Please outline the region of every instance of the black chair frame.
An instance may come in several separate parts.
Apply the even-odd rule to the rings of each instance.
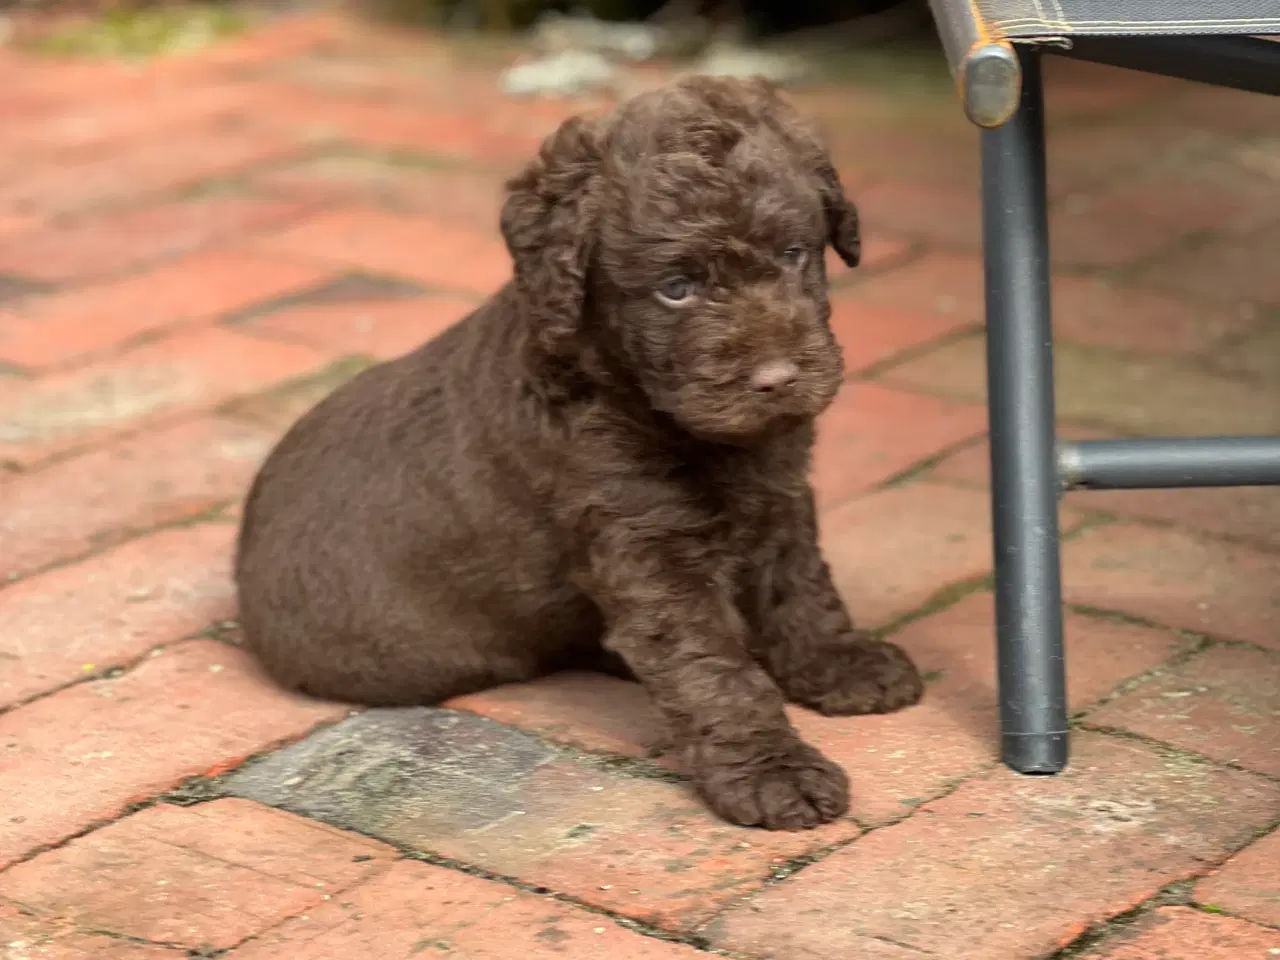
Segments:
[[[1055,773],[1065,768],[1070,754],[1057,498],[1069,488],[1092,489],[1280,485],[1280,437],[1216,437],[1156,438],[1065,443],[1056,438],[1041,56],[1067,56],[1272,95],[1280,94],[1280,43],[1244,36],[1078,37],[1056,43],[976,42],[954,61],[966,112],[981,130],[984,259],[1000,732],[1002,759],[1021,774]],[[935,16],[941,18],[947,3],[934,0]]]

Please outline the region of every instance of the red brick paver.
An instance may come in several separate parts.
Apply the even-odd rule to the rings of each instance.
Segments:
[[[847,383],[819,423],[819,444],[815,456],[813,482],[820,506],[829,507],[863,489],[883,483],[975,436],[985,425],[985,412],[982,408],[884,388],[878,384]],[[902,423],[911,423],[911,430],[901,430]]]
[[[1222,859],[1275,814],[1280,788],[1260,778],[1170,758],[1144,746],[1082,734],[1076,738],[1076,761],[1068,772],[1053,779],[1025,778],[1004,770],[968,784],[902,823],[876,832],[723,916],[712,929],[714,943],[771,960],[799,956],[833,960],[853,955],[894,959],[927,952],[957,958],[1038,957],[1075,938],[1090,923],[1121,912],[1153,895],[1163,885],[1197,871],[1205,860]]]
[[[7,864],[45,844],[57,843],[98,821],[118,816],[128,804],[169,789],[188,776],[223,771],[256,752],[303,735],[317,724],[343,716],[344,707],[288,695],[273,687],[243,652],[213,640],[197,640],[160,653],[125,675],[79,685],[0,716],[0,771],[7,784],[5,809],[0,818],[0,864]]]
[[[1188,530],[1245,541],[1254,541],[1272,548],[1280,548],[1280,487],[1221,487],[1216,488],[1132,490],[1079,490],[1067,494],[1063,502],[1080,510],[1177,526]],[[990,451],[985,439],[950,455],[928,474],[932,478],[985,489],[989,483]],[[1062,437],[1072,440],[1098,439],[1109,434],[1101,431],[1064,426],[1059,432]]]
[[[0,425],[0,458],[27,465],[91,442],[108,439],[160,419],[205,410],[238,396],[255,392],[318,369],[332,358],[332,354],[300,345],[265,341],[230,330],[212,327],[187,331],[131,349],[120,357],[20,385],[12,382],[0,384],[0,403],[6,404],[9,420]]]
[[[985,575],[991,570],[991,549],[988,520],[988,498],[979,493],[914,482],[854,499],[828,511],[821,520],[820,538],[834,579],[857,621],[867,627],[880,627],[923,606],[929,599],[954,584]]]
[[[1280,733],[1274,724],[1280,709],[1275,680],[1280,671],[1280,654],[1239,646],[1219,646],[1174,667],[1163,670],[1153,680],[1109,704],[1090,717],[1092,724],[1119,727],[1275,777],[1280,777]]]
[[[414,280],[440,289],[480,295],[491,294],[510,278],[511,270],[502,241],[491,227],[487,230],[465,229],[448,223],[398,216],[371,209],[353,208],[324,214],[263,242],[264,248],[330,263],[345,263],[373,273],[383,273]]]
[[[188,951],[115,939],[105,934],[81,932],[65,922],[43,921],[15,907],[0,904],[0,944],[5,960],[118,960],[177,960],[190,956]]]
[[[1217,872],[1198,883],[1195,889],[1195,897],[1198,902],[1214,909],[1220,909],[1239,917],[1280,928],[1280,831],[1274,831],[1266,837],[1246,848],[1230,860]]]
[[[375,881],[285,924],[230,954],[237,960],[273,960],[284,955],[299,960],[329,960],[340,957],[376,957],[388,960],[412,960],[427,951],[453,952],[477,960],[501,960],[515,957],[542,960],[564,957],[599,958],[629,957],[638,960],[692,960],[703,955],[688,947],[643,937],[606,918],[509,887],[422,863],[402,862]]]
[[[89,286],[70,293],[33,299],[12,310],[12,315],[0,321],[0,360],[31,369],[56,368],[185,322],[208,320],[317,285],[329,278],[332,272],[318,265],[281,258],[230,251],[198,254],[161,268],[107,284]]]
[[[1280,650],[1280,595],[1275,588],[1280,579],[1280,555],[1237,544],[1224,543],[1171,530],[1115,524],[1088,531],[1064,547],[1064,591],[1069,602],[1146,617],[1164,624],[1228,639],[1246,640]]]
[[[358,301],[299,306],[268,314],[250,322],[252,329],[267,334],[349,354],[365,355],[380,359],[389,359],[405,354],[475,310],[476,302],[456,297],[421,297],[389,300]]]
[[[309,205],[297,199],[236,193],[192,198],[104,216],[85,218],[66,225],[26,231],[19,242],[7,243],[0,250],[0,271],[53,283],[77,282],[113,275],[148,263],[192,252],[231,237],[276,227],[305,213]]]
[[[966,320],[956,315],[934,314],[871,306],[838,292],[832,296],[831,325],[843,350],[846,372],[860,373],[902,354],[921,348],[946,335],[970,326]]]
[[[1088,960],[1199,960],[1204,957],[1238,958],[1245,960],[1267,960],[1280,954],[1280,931],[1246,923],[1230,918],[1209,915],[1185,908],[1163,908],[1132,932],[1107,945],[1082,955]]]
[[[0,707],[124,664],[162,644],[190,636],[236,615],[228,558],[236,529],[229,523],[208,523],[193,527],[160,532],[71,565],[47,573],[0,592],[0,618],[6,625],[0,648],[7,665],[0,683]]]
[[[217,176],[225,175],[290,154],[295,147],[288,139],[245,132],[209,130],[179,130],[129,142],[110,156],[98,156],[72,163],[52,164],[0,187],[0,210],[23,214],[58,216],[136,201],[165,190],[177,190]]]
[[[908,649],[929,678],[927,697],[918,707],[892,715],[850,718],[822,717],[800,708],[791,708],[792,718],[802,735],[848,769],[852,782],[852,815],[862,823],[881,823],[901,818],[954,783],[995,763],[991,734],[995,728],[995,667],[990,649],[995,620],[991,595],[983,592],[909,626],[894,638]],[[510,685],[452,700],[450,705],[536,732],[542,737],[591,751],[642,757],[664,744],[662,724],[639,685],[592,674],[560,674],[528,684]],[[1142,675],[1185,648],[1185,643],[1165,632],[1083,616],[1068,618],[1067,635],[1071,650],[1070,701],[1073,709],[1082,711],[1113,692],[1124,680]],[[662,756],[661,765],[681,769],[678,757]]]
[[[161,805],[140,812],[0,875],[0,898],[39,915],[68,921],[84,928],[195,949],[225,949],[323,902],[382,870],[394,851],[382,844],[245,801],[227,799],[190,808]]]
[[[1,46],[0,251],[0,959],[161,960],[224,951],[229,960],[617,957],[678,960],[724,949],[745,960],[912,960],[921,956],[1042,960],[1060,949],[1089,960],[1273,960],[1280,955],[1277,875],[1280,491],[1260,489],[1071,493],[1062,506],[1069,698],[1076,725],[1071,766],[1059,778],[1019,778],[998,764],[976,130],[964,121],[937,51],[861,50],[857,74],[796,93],[830,131],[835,162],[865,224],[863,264],[849,271],[829,252],[833,317],[849,380],[820,426],[813,476],[831,573],[862,626],[888,632],[918,661],[928,685],[922,704],[888,716],[836,718],[790,708],[797,729],[850,773],[851,816],[814,831],[783,835],[727,826],[702,806],[641,687],[597,674],[563,674],[458,698],[449,709],[359,712],[280,691],[237,645],[231,561],[240,500],[269,447],[303,412],[369,363],[403,354],[463,317],[512,274],[498,225],[504,182],[564,116],[608,99],[511,101],[495,82],[510,49],[317,14],[280,15],[204,50],[135,63],[33,56],[17,42]],[[1280,432],[1278,102],[1050,57],[1047,75],[1059,418],[1068,436]]]
[[[60,461],[40,471],[14,477],[4,486],[5,511],[0,520],[0,577],[11,580],[51,564],[70,559],[158,526],[191,519],[243,494],[255,468],[269,450],[272,435],[258,427],[221,418],[204,418],[149,432]]]

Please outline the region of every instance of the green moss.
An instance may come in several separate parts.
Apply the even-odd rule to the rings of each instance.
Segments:
[[[141,59],[200,50],[222,39],[239,33],[248,27],[250,20],[241,8],[225,4],[182,4],[144,7],[124,6],[107,11],[97,18],[45,34],[31,42],[31,49],[48,55],[130,59]]]

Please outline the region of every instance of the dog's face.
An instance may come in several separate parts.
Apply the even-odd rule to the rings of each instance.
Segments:
[[[719,142],[699,143],[677,125],[665,150],[609,156],[591,291],[616,345],[655,409],[666,412],[691,433],[711,439],[751,438],[774,425],[815,417],[834,397],[842,375],[841,357],[829,327],[824,260],[828,231],[820,188],[784,142],[765,128]]]
[[[608,356],[642,388],[649,403],[696,437],[727,442],[748,442],[777,428],[813,418],[831,402],[843,376],[840,352],[829,327],[824,256],[828,242],[850,263],[857,263],[857,214],[844,196],[825,153],[769,87],[756,83],[699,78],[635,99],[592,128],[581,127],[575,156],[590,155],[571,168],[582,180],[575,197],[576,222],[585,233],[574,242],[571,268],[562,247],[558,267],[572,271],[578,285],[576,338]],[[539,265],[522,276],[518,246],[513,244],[521,288],[536,298],[538,283],[545,283],[548,248],[545,242]],[[557,215],[553,204],[542,212],[544,225]],[[544,148],[542,186],[551,170]],[[504,229],[511,243],[510,219],[504,211]]]

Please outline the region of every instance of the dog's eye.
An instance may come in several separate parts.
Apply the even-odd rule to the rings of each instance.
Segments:
[[[669,279],[661,284],[655,291],[657,297],[661,302],[673,305],[683,303],[692,297],[695,291],[695,284],[690,278],[681,276]]]
[[[783,251],[783,257],[785,261],[792,265],[797,266],[803,265],[807,259],[808,251],[802,246],[797,245],[789,247]]]

